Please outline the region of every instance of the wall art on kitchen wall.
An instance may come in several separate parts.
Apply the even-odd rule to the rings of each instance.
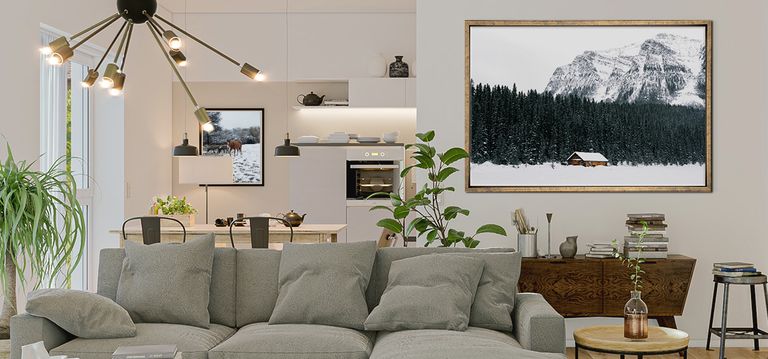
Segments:
[[[503,21],[469,20],[465,22],[466,148],[470,155],[466,170],[466,191],[471,192],[712,192],[712,22],[707,20],[621,21]]]
[[[209,185],[241,185],[264,186],[264,109],[260,108],[247,109],[235,108],[209,108],[208,114],[215,129],[210,132],[200,131],[200,154],[204,156],[231,156],[233,163],[233,179],[232,183]]]

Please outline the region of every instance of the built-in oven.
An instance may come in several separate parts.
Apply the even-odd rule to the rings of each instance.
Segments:
[[[387,199],[390,193],[400,193],[402,189],[400,183],[400,173],[404,159],[404,151],[402,147],[391,146],[393,147],[360,147],[347,149],[346,174],[346,186],[347,200]]]

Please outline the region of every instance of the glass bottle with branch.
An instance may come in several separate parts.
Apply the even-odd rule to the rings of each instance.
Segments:
[[[629,273],[629,278],[633,285],[633,289],[630,294],[630,300],[625,304],[624,311],[624,336],[629,339],[645,339],[648,335],[648,307],[641,297],[642,282],[645,272],[642,268],[642,264],[646,262],[643,256],[644,240],[648,232],[648,225],[646,221],[641,221],[642,227],[642,231],[638,236],[637,242],[632,244],[635,255],[630,255],[631,251],[622,252],[618,247],[616,239],[613,241],[613,245],[616,250],[613,255],[620,260],[625,265]]]

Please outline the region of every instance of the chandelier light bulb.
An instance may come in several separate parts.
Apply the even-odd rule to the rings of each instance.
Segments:
[[[203,131],[208,132],[212,132],[214,129],[214,127],[212,123],[210,122],[206,122],[202,127]]]
[[[118,72],[113,79],[114,82],[112,87],[109,91],[109,93],[113,96],[118,96],[122,94],[126,77],[125,73],[119,72]]]
[[[103,88],[107,89],[113,87],[114,83],[111,79],[107,78],[102,78],[100,82],[99,83],[100,87]]]
[[[92,87],[97,80],[99,76],[99,72],[94,69],[89,69],[87,74],[85,78],[82,80],[81,85],[86,88],[88,88]]]
[[[175,62],[177,66],[181,67],[185,67],[187,64],[187,59],[186,57],[181,51],[177,50],[171,50],[170,49],[169,54],[171,57]]]
[[[261,82],[266,80],[266,75],[261,72],[257,74],[256,73],[255,80]]]
[[[52,54],[53,51],[51,47],[50,46],[46,46],[39,49],[40,53],[44,55],[48,55]]]
[[[109,90],[109,94],[112,96],[120,96],[122,93],[122,89],[112,88],[110,89]]]
[[[182,46],[182,42],[180,38],[172,31],[171,30],[167,30],[163,32],[163,36],[166,40],[168,44],[169,47],[174,50],[179,50]]]
[[[50,42],[47,46],[40,48],[40,52],[45,55],[49,55],[60,49],[64,47],[69,47],[69,43],[66,38],[67,37],[62,36]]]
[[[56,54],[51,54],[48,58],[48,62],[50,65],[54,65],[57,66],[63,64],[63,61],[60,55]]]

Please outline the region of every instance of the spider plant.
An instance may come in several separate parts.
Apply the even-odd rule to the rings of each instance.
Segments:
[[[42,286],[50,287],[63,282],[66,286],[71,278],[72,273],[82,257],[86,227],[83,211],[76,197],[76,184],[71,172],[64,170],[67,157],[62,157],[56,160],[49,170],[39,172],[33,168],[34,162],[14,161],[10,145],[7,145],[7,158],[0,166],[0,275],[4,296],[3,307],[0,313],[0,336],[9,335],[10,317],[16,314],[16,290],[17,278],[22,288],[28,287],[27,278],[31,278],[33,290]]]

